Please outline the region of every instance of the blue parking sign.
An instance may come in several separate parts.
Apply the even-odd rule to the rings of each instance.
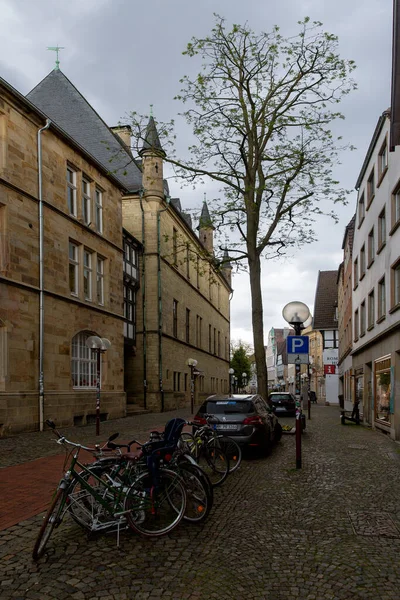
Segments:
[[[309,336],[287,336],[287,350],[288,354],[309,354]]]

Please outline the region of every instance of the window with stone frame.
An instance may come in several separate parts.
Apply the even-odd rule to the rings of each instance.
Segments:
[[[386,213],[385,206],[378,217],[378,248],[377,252],[380,252],[386,242]]]
[[[390,233],[392,234],[397,228],[400,224],[400,181],[392,194],[391,201],[391,229]]]
[[[356,289],[358,285],[359,281],[359,275],[358,260],[358,256],[354,261],[353,277],[353,281],[354,283],[353,288]]]
[[[365,276],[366,268],[365,244],[361,247],[360,252],[360,280]]]
[[[95,227],[97,232],[101,234],[103,233],[103,192],[97,185],[95,188],[95,204],[94,208],[95,220]]]
[[[84,248],[83,257],[83,286],[84,296],[85,300],[92,301],[92,293],[93,271],[93,259],[92,252]]]
[[[378,321],[382,320],[385,316],[386,312],[386,296],[385,281],[385,277],[383,277],[378,283]]]
[[[126,342],[136,344],[136,288],[128,282],[124,282],[124,319],[125,317],[124,326],[124,337]]]
[[[365,197],[364,192],[363,192],[359,199],[358,204],[358,227],[360,227],[365,217]]]
[[[82,218],[85,225],[90,225],[91,221],[91,182],[86,176],[82,176]]]
[[[400,308],[400,258],[391,266],[391,310],[395,309]]]
[[[96,287],[97,301],[99,305],[104,305],[104,268],[105,260],[97,255],[96,281]]]
[[[77,244],[70,241],[69,244],[69,288],[71,295],[77,296],[79,293],[79,247]]]
[[[367,182],[367,211],[375,195],[375,174],[374,167],[373,167]]]
[[[77,172],[75,168],[67,164],[66,178],[67,176],[67,203],[69,214],[77,218]]]
[[[374,226],[369,233],[368,238],[368,269],[374,261],[375,257],[375,241]]]
[[[178,336],[178,301],[175,299],[173,299],[173,335],[176,339]]]
[[[186,308],[186,314],[185,333],[185,339],[186,343],[190,344],[190,309]]]
[[[71,372],[72,384],[74,388],[96,388],[97,384],[97,354],[94,352],[86,346],[86,341],[89,336],[97,334],[85,331],[81,331],[73,337],[71,345]],[[101,370],[100,372],[100,379],[101,377]]]
[[[366,307],[365,300],[361,303],[360,308],[360,337],[364,336],[366,332]]]
[[[375,299],[374,290],[373,290],[369,293],[368,298],[368,328],[369,330],[373,328],[374,327],[375,319]]]
[[[387,141],[385,137],[385,139],[378,154],[378,171],[379,185],[387,170],[388,166],[388,152]]]
[[[357,308],[354,313],[354,341],[357,341],[359,338],[359,311]]]

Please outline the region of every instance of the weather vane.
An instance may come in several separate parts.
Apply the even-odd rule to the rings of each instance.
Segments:
[[[47,50],[54,51],[56,52],[56,63],[55,70],[59,70],[59,63],[60,65],[59,56],[59,51],[62,49],[64,49],[64,47],[59,47],[58,45],[54,47],[47,47]]]

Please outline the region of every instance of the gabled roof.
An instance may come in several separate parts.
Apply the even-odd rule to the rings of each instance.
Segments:
[[[354,232],[355,226],[356,214],[354,214],[352,218],[346,227],[343,239],[342,248],[344,250],[347,237],[350,249],[350,254],[352,255],[353,242],[354,238]]]
[[[27,95],[28,99],[92,155],[109,171],[115,176],[128,191],[133,192],[139,190],[142,184],[142,173],[117,136],[110,129],[98,114],[69,80],[60,70],[53,70]]]
[[[338,271],[319,271],[315,297],[314,307],[313,330],[334,330],[338,328],[338,323],[335,319],[338,299],[338,284],[337,280]]]

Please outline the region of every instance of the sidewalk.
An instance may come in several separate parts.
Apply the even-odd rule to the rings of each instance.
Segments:
[[[71,447],[62,447],[56,444],[54,435],[46,426],[46,431],[21,434],[0,440],[0,531],[4,530],[44,511],[49,504],[53,493],[65,469],[64,464],[66,456],[65,450]],[[141,441],[146,441],[151,430],[162,430],[168,419],[179,416],[188,420],[191,416],[189,410],[184,409],[166,413],[152,413],[101,423],[99,439],[95,435],[95,425],[61,429],[62,433],[71,441],[88,445],[103,443],[111,433],[120,432],[119,442],[130,442],[134,437]],[[91,462],[92,458],[91,454],[81,452],[80,459],[84,462]]]

